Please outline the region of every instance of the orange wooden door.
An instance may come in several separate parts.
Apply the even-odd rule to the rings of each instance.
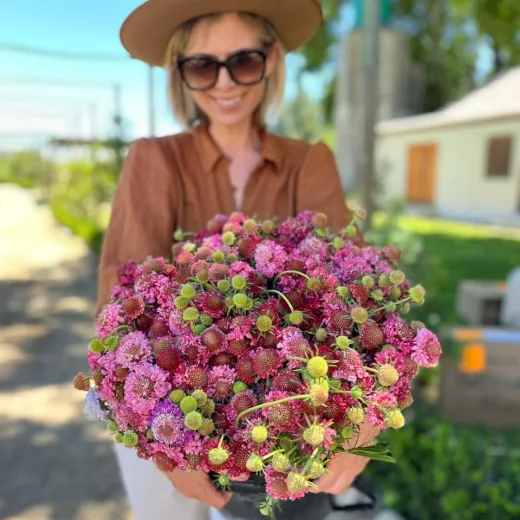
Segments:
[[[414,203],[432,204],[434,202],[437,164],[437,146],[434,144],[422,144],[420,145],[413,145],[409,148],[408,169],[408,201]]]

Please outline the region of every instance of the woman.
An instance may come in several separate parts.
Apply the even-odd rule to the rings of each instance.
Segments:
[[[284,55],[309,40],[321,25],[322,12],[315,0],[148,0],[128,17],[121,30],[122,43],[132,56],[149,64],[164,67],[169,71],[169,94],[176,119],[186,127],[186,132],[163,138],[138,140],[131,145],[114,199],[111,221],[105,237],[100,265],[99,288],[99,308],[108,301],[118,265],[130,259],[141,261],[148,255],[169,257],[174,230],[178,227],[190,231],[199,231],[215,214],[228,214],[236,210],[262,218],[277,216],[282,220],[303,210],[325,211],[333,228],[346,225],[348,214],[333,154],[325,145],[284,138],[269,133],[265,128],[265,115],[282,100],[285,76]],[[138,459],[133,451],[117,446],[118,460],[132,507],[138,520],[164,520],[174,518],[197,520],[207,517],[208,505],[220,510],[230,498],[230,494],[217,492],[206,475],[176,470],[164,476],[151,462]],[[340,454],[331,464],[332,474],[318,482],[319,491],[337,494],[347,489],[366,464],[366,458]],[[362,442],[374,435],[368,430]]]

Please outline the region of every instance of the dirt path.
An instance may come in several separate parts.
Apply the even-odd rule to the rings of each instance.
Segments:
[[[82,242],[56,225],[48,209],[37,205],[29,193],[15,186],[0,185],[0,486],[0,519],[107,520],[130,518],[120,482],[111,442],[99,423],[91,423],[83,417],[82,394],[72,388],[71,379],[78,371],[85,370],[86,346],[93,333],[92,319],[95,294],[95,260],[88,252]]]

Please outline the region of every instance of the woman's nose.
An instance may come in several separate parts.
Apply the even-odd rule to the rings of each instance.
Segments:
[[[215,86],[215,87],[226,88],[231,87],[229,86],[234,86],[235,84],[229,73],[229,72],[226,67],[221,67],[219,71],[217,82]]]

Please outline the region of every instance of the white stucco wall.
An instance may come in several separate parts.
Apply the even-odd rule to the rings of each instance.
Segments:
[[[501,217],[517,214],[520,203],[520,119],[513,121],[482,122],[458,126],[430,129],[423,129],[405,133],[379,133],[377,140],[377,161],[379,173],[385,175],[383,183],[385,194],[406,197],[408,184],[408,151],[410,146],[416,144],[436,143],[438,147],[436,189],[434,206],[439,214],[461,217]],[[486,177],[487,155],[487,145],[489,137],[508,133],[513,136],[513,144],[510,175],[506,178],[496,178]]]

